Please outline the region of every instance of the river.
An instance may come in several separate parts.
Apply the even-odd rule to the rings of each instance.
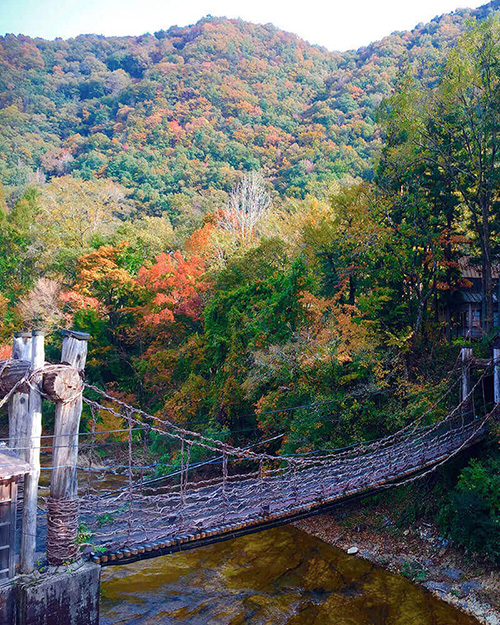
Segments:
[[[478,621],[460,612],[403,577],[382,570],[367,561],[351,556],[291,526],[284,526],[205,547],[127,565],[104,568],[102,574],[101,625],[168,625],[172,624],[207,625],[239,625],[245,623],[263,625],[478,625]]]

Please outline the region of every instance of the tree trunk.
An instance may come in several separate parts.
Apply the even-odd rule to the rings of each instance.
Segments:
[[[482,328],[487,335],[492,331],[493,325],[493,293],[492,270],[492,256],[490,235],[489,222],[489,207],[485,201],[481,207],[482,224],[482,247],[482,283],[483,311]]]
[[[356,286],[355,277],[351,274],[349,277],[349,304],[353,306],[355,305],[355,298]]]

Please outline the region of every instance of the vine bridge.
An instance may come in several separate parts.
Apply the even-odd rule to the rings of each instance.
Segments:
[[[483,437],[492,411],[481,419],[474,416],[471,394],[443,419],[433,425],[421,426],[422,418],[394,434],[378,440],[344,449],[291,456],[277,456],[231,446],[134,409],[106,395],[104,405],[95,400],[83,399],[94,410],[111,410],[128,422],[127,436],[129,452],[128,483],[112,492],[93,492],[90,487],[80,500],[81,514],[101,551],[92,551],[91,558],[103,565],[121,564],[143,558],[153,557],[234,537],[308,516],[348,498],[417,479],[427,474]],[[148,431],[156,431],[176,449],[180,463],[170,476],[148,482],[136,474],[145,467],[133,468],[133,428],[143,428],[147,417]],[[193,461],[201,452],[218,455],[205,462]]]
[[[57,566],[77,559],[82,550],[94,562],[103,565],[121,564],[223,540],[312,515],[339,502],[423,477],[484,437],[489,423],[500,407],[500,344],[494,348],[493,359],[480,363],[472,357],[472,348],[463,348],[455,369],[462,370],[435,402],[417,418],[398,431],[382,438],[342,448],[285,456],[258,450],[282,435],[242,448],[182,427],[162,417],[147,413],[82,380],[88,336],[68,331],[63,342],[61,365],[51,365],[43,361],[43,337],[33,334],[33,359],[14,358],[0,362],[0,407],[9,402],[9,446],[32,467],[24,481],[23,516],[20,557],[21,568],[32,569],[35,555],[45,540],[48,563]],[[41,397],[56,402],[54,433],[41,436]],[[90,431],[78,432],[83,403],[90,410]],[[116,430],[105,430],[101,417],[109,415],[121,426]],[[487,399],[485,382],[494,372],[494,397]],[[50,494],[43,479],[39,487],[40,469],[50,471]],[[52,453],[51,465],[40,467],[40,452]],[[472,367],[485,369],[474,385],[470,384]],[[107,453],[108,445],[116,445],[114,454]],[[475,401],[481,396],[483,404],[476,409]],[[150,478],[156,469],[162,476]],[[158,460],[159,449],[164,456]]]

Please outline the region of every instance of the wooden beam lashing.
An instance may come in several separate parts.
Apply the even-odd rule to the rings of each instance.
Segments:
[[[73,366],[67,365],[59,365],[56,367],[47,365],[43,374],[41,389],[44,395],[50,400],[56,402],[66,402],[71,400],[81,392],[83,388],[83,381],[79,370]],[[0,398],[5,397],[14,387],[18,383],[28,374],[31,368],[31,362],[24,360],[12,361],[5,367],[6,360],[0,360],[0,372],[5,365],[0,380]],[[27,382],[18,386],[15,393],[29,393],[30,388]]]

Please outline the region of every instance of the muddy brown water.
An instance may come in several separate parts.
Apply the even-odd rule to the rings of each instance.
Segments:
[[[478,621],[460,612],[403,577],[381,570],[367,561],[351,556],[291,526],[286,526],[242,537],[213,545],[128,565],[104,568],[102,574],[101,625],[168,625],[173,624],[208,625],[238,625],[246,623],[264,625],[478,625]]]

